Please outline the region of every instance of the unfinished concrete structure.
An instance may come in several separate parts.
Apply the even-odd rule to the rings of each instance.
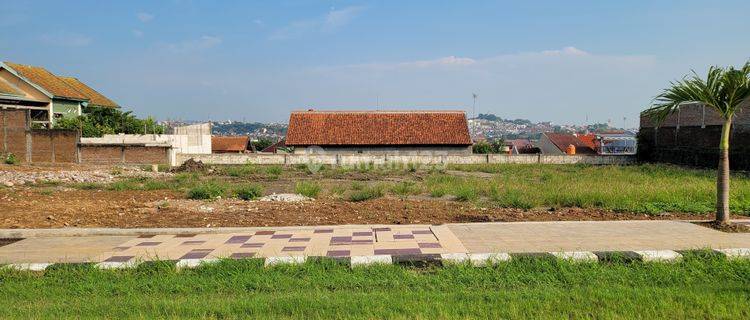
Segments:
[[[285,146],[294,148],[294,153],[367,154],[470,154],[472,142],[469,133],[466,117],[464,111],[307,111],[291,112]]]
[[[721,131],[724,120],[714,109],[697,103],[681,105],[680,109],[665,119],[662,123],[658,123],[642,113],[640,120],[639,143],[638,159],[646,161],[662,162],[703,167],[714,167],[718,165],[719,157],[719,143],[721,136]],[[732,169],[750,170],[750,110],[746,107],[737,112],[733,121],[730,139],[730,165]]]

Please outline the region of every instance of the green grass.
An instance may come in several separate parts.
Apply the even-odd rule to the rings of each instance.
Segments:
[[[225,195],[228,189],[226,184],[221,183],[214,181],[207,181],[203,182],[188,190],[187,195],[188,199],[214,199],[221,196]]]
[[[433,174],[427,177],[425,183],[432,196],[438,197],[447,194],[472,201],[472,194],[476,194],[475,200],[489,200],[491,205],[516,208],[557,207],[601,208],[622,212],[632,212],[652,214],[666,212],[709,213],[715,210],[715,170],[690,169],[665,165],[605,166],[573,165],[501,165],[450,165],[449,170],[492,173],[492,177],[470,177]],[[734,213],[750,214],[750,178],[744,174],[734,174],[731,183],[731,208]]]
[[[6,270],[0,271],[0,318],[165,318],[360,319],[450,319],[569,319],[592,318],[687,319],[740,319],[750,317],[750,261],[732,261],[706,256],[688,256],[683,262],[672,264],[635,263],[577,264],[545,259],[520,259],[489,268],[475,268],[464,266],[418,269],[395,266],[381,266],[352,269],[329,260],[309,262],[304,265],[266,268],[257,260],[222,261],[215,265],[176,272],[171,263],[159,262],[142,265],[133,270],[98,270],[89,265],[53,266],[43,274]]]
[[[401,197],[405,197],[411,195],[420,194],[421,190],[415,182],[411,181],[402,181],[391,186],[390,191],[395,194]]]
[[[248,184],[244,185],[239,185],[234,188],[233,193],[237,198],[244,200],[252,200],[263,196],[263,187],[258,184]]]
[[[321,190],[321,186],[317,182],[313,181],[300,181],[295,184],[295,193],[296,193],[312,198],[316,198]]]
[[[353,202],[357,202],[369,200],[382,197],[384,194],[384,186],[380,184],[371,185],[355,188],[353,186],[353,189],[349,195],[348,200]]]

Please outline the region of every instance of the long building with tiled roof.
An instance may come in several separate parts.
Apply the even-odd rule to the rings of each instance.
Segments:
[[[72,77],[64,77],[56,75],[42,67],[21,64],[10,62],[1,62],[0,67],[0,107],[5,108],[25,109],[30,110],[32,121],[45,124],[53,124],[56,118],[81,115],[88,107],[120,108],[118,104],[77,79]]]
[[[472,143],[469,133],[466,117],[463,111],[308,111],[291,112],[285,145],[294,148],[294,153],[315,152],[347,153],[425,154],[446,153],[444,154],[470,153]]]

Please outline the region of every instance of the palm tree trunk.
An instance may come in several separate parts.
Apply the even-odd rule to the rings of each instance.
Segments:
[[[729,138],[731,131],[732,118],[731,117],[723,123],[720,147],[720,159],[718,168],[717,185],[717,202],[716,223],[721,224],[727,224],[730,222],[729,193],[730,188],[729,181],[730,177],[729,176],[730,171],[729,162]]]

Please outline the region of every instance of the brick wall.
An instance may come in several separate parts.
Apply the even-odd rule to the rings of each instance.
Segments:
[[[169,164],[169,147],[161,146],[137,146],[115,145],[81,145],[79,148],[80,151],[81,163],[102,164]]]
[[[30,129],[26,110],[6,109],[0,111],[0,153],[4,154],[13,153],[21,162],[43,162],[47,163],[51,162],[58,163],[63,162],[70,163],[77,162],[77,154],[78,132],[73,130],[53,130],[39,129],[41,130]]]

